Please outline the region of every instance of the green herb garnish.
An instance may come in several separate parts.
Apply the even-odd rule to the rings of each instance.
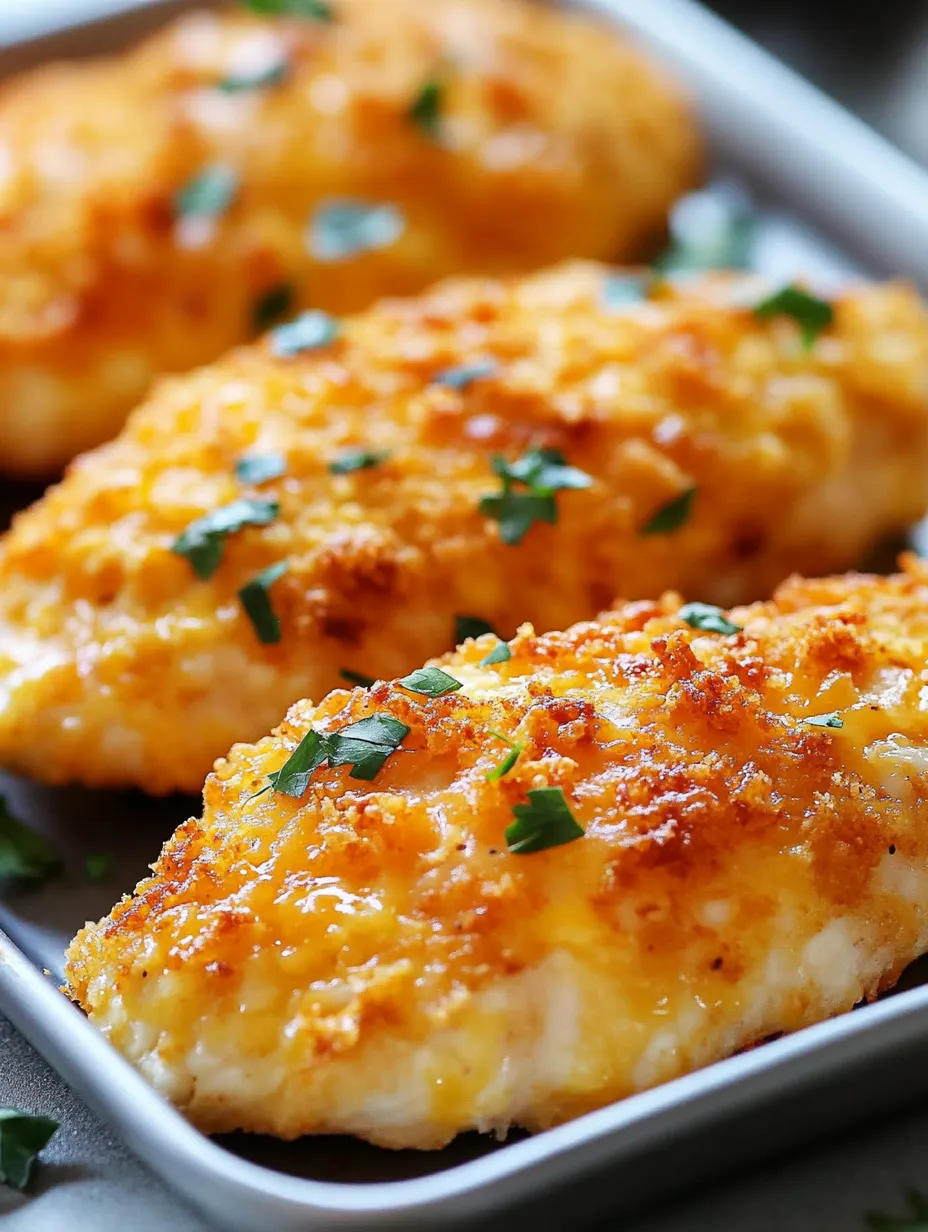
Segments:
[[[6,880],[37,883],[47,879],[60,867],[60,862],[46,840],[23,823],[12,813],[6,800],[0,795],[0,882]]]
[[[654,269],[662,274],[686,274],[718,269],[746,269],[751,268],[756,236],[756,221],[743,194],[730,186],[724,185],[690,195],[679,202],[671,214],[671,244],[667,251],[654,262]]]
[[[432,377],[432,383],[441,385],[461,391],[465,390],[473,383],[487,378],[495,374],[497,370],[497,364],[491,360],[484,360],[449,368],[439,372]]]
[[[876,1213],[867,1214],[867,1223],[874,1232],[928,1232],[928,1199],[917,1190],[909,1189],[905,1195],[910,1209],[910,1214],[895,1218]]]
[[[328,468],[331,474],[343,475],[375,467],[383,462],[390,456],[390,452],[385,450],[357,449],[344,451],[340,456],[329,463]]]
[[[679,617],[694,629],[726,635],[734,634],[742,631],[741,627],[728,620],[722,610],[716,606],[697,602],[693,602],[683,606],[678,613]]]
[[[224,213],[234,199],[238,189],[238,176],[229,166],[217,164],[206,168],[176,193],[174,200],[175,215],[179,218],[214,218]]]
[[[589,488],[594,480],[583,471],[567,465],[560,451],[547,449],[529,451],[512,464],[498,454],[491,461],[492,470],[502,481],[502,492],[485,496],[478,502],[480,512],[498,523],[500,538],[508,546],[520,545],[528,531],[536,522],[556,523],[559,515],[554,493],[567,489],[577,490]],[[523,486],[525,491],[515,490],[515,484]]]
[[[270,786],[276,792],[299,798],[304,795],[312,774],[326,762],[332,767],[351,765],[350,778],[369,781],[373,780],[389,756],[396,751],[410,731],[409,726],[389,715],[379,714],[358,721],[336,732],[321,734],[313,730],[308,732],[281,770],[269,775]]]
[[[515,854],[530,854],[570,842],[583,837],[585,832],[575,819],[561,789],[548,787],[528,791],[528,804],[513,805],[513,813],[516,819],[504,832],[509,851]]]
[[[281,453],[269,452],[270,453],[244,455],[237,460],[235,468],[235,474],[238,481],[243,484],[257,486],[282,476],[286,473],[287,465],[285,457]]]
[[[114,856],[104,853],[86,855],[84,863],[86,877],[88,881],[96,883],[105,881],[111,872]]]
[[[494,729],[490,729],[489,734],[501,741],[509,747],[510,751],[502,761],[493,769],[485,773],[486,780],[490,782],[496,782],[512,770],[524,749],[524,745],[507,737]]]
[[[481,618],[465,614],[459,614],[454,616],[455,624],[455,646],[459,645],[468,639],[475,639],[487,633],[492,633],[497,636],[493,627]]]
[[[294,289],[291,284],[283,283],[272,288],[256,302],[253,312],[253,325],[255,330],[260,333],[264,332],[277,322],[288,315],[291,310],[294,296]]]
[[[239,499],[216,509],[191,523],[174,542],[171,551],[187,559],[197,576],[202,580],[209,580],[221,562],[226,537],[248,525],[266,525],[274,521],[279,511],[279,505],[275,502],[246,499]]]
[[[274,564],[259,573],[238,591],[238,596],[261,644],[278,644],[281,637],[280,620],[272,608],[269,591],[271,587],[289,569],[289,562],[283,561]]]
[[[647,300],[653,281],[651,275],[619,274],[611,274],[606,277],[602,290],[602,301],[608,309],[622,308]]]
[[[440,137],[441,116],[444,88],[444,82],[436,75],[424,82],[407,111],[408,118],[424,133],[432,140],[436,140]]]
[[[246,7],[258,14],[272,16],[290,16],[324,22],[335,21],[335,15],[332,5],[325,0],[243,0]]]
[[[659,509],[641,529],[639,533],[645,535],[670,534],[679,529],[689,520],[698,487],[692,485]]]
[[[59,1126],[58,1122],[48,1117],[28,1114],[13,1108],[0,1108],[0,1182],[22,1191],[27,1186],[37,1156],[50,1140]]]
[[[338,262],[366,252],[390,247],[402,234],[405,224],[403,216],[399,209],[389,204],[371,204],[347,200],[333,200],[318,207],[311,221],[307,238],[311,254],[318,260],[324,262]]]
[[[813,295],[794,285],[789,285],[754,306],[754,315],[761,319],[767,319],[778,316],[787,316],[793,319],[800,328],[804,346],[810,350],[821,332],[833,324],[835,315],[832,304]]]
[[[301,314],[292,321],[277,327],[270,335],[270,342],[272,353],[280,358],[288,358],[305,351],[322,348],[331,344],[338,335],[339,329],[338,322],[327,313],[317,310],[310,310]]]
[[[462,682],[440,669],[433,667],[428,667],[415,670],[409,675],[397,681],[398,685],[411,692],[435,698],[457,691],[463,687]]]
[[[509,645],[504,641],[500,640],[497,644],[479,663],[480,667],[509,661],[511,658],[511,651]]]
[[[342,668],[339,672],[340,677],[347,682],[357,686],[368,688],[372,686],[376,683],[376,679],[350,669]]]
[[[843,728],[843,720],[837,711],[825,714],[801,718],[801,721],[809,725],[825,728],[838,729]]]
[[[286,78],[289,67],[286,60],[280,60],[261,69],[251,72],[227,75],[217,83],[217,89],[227,93],[237,93],[269,88],[282,83]]]

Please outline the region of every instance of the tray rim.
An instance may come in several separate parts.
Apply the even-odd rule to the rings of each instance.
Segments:
[[[291,1176],[239,1158],[194,1129],[125,1061],[4,934],[0,933],[0,1009],[153,1171],[207,1213],[246,1228],[304,1229],[311,1217],[315,1228],[434,1228],[436,1219],[489,1210],[596,1169],[609,1159],[619,1167],[661,1142],[800,1085],[808,1078],[839,1072],[928,1034],[928,985],[801,1031],[607,1107],[502,1150],[425,1177],[372,1183],[318,1181]],[[566,0],[618,22],[678,71],[697,95],[711,142],[753,178],[772,182],[802,214],[819,221],[877,268],[907,268],[928,288],[928,174],[862,122],[693,0]],[[164,0],[130,0],[134,15],[170,7]],[[127,18],[125,13],[90,20],[94,25]],[[62,32],[27,40],[32,46]]]

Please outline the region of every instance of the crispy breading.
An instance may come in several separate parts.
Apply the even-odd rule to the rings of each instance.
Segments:
[[[742,631],[728,636],[693,629],[679,617],[680,597],[632,604],[560,633],[519,632],[507,663],[481,665],[496,642],[488,634],[441,661],[464,690],[429,700],[389,683],[294,706],[278,731],[255,745],[237,745],[206,782],[203,820],[189,820],[168,842],[151,878],[70,945],[67,970],[71,993],[118,1048],[195,1121],[209,1131],[242,1129],[279,1134],[350,1132],[391,1147],[437,1147],[465,1129],[544,1128],[874,998],[928,943],[928,568],[912,561],[905,576],[788,582],[771,601],[730,614]],[[411,730],[372,783],[351,779],[344,769],[317,769],[302,800],[260,791],[309,729],[329,733],[374,713],[393,715]],[[560,787],[585,836],[530,856],[509,852],[505,832],[529,790]],[[509,751],[496,732],[522,746],[516,766],[495,783],[485,777]]]
[[[0,92],[0,472],[46,475],[80,451],[113,436],[156,374],[190,369],[255,336],[255,308],[269,292],[290,284],[294,303],[342,312],[364,308],[380,295],[411,293],[450,273],[512,273],[574,256],[619,260],[641,257],[660,238],[669,205],[698,178],[701,156],[695,122],[675,86],[643,54],[601,23],[516,0],[333,0],[334,22],[261,20],[235,13],[190,15],[127,54],[109,60],[47,67],[12,82]],[[319,253],[309,231],[318,209],[337,199],[387,205],[401,211],[370,250],[340,260]],[[178,194],[208,168],[230,168],[237,177],[237,193],[213,220],[178,216]],[[409,113],[431,81],[439,87],[437,121],[426,104],[420,124]]]
[[[725,603],[764,596],[795,567],[809,574],[852,564],[883,533],[914,521],[928,503],[928,315],[914,292],[900,286],[858,288],[836,302],[836,324],[807,352],[791,319],[760,321],[745,304],[761,294],[749,279],[709,277],[615,312],[601,301],[607,270],[583,264],[510,283],[459,280],[414,301],[396,301],[347,322],[333,344],[286,360],[272,357],[268,341],[196,373],[163,383],[116,441],[77,461],[65,481],[17,520],[0,546],[0,763],[48,781],[198,791],[212,764],[235,740],[259,738],[300,697],[319,699],[340,683],[340,668],[389,679],[454,646],[454,614],[474,614],[508,637],[524,619],[544,631],[592,616],[617,596],[647,599],[672,586],[693,598]],[[532,444],[557,449],[594,480],[590,489],[557,492],[558,523],[533,525],[520,547],[502,543],[497,522],[479,511],[481,496],[501,490],[489,462],[495,452],[516,459]],[[240,497],[280,502],[276,521],[229,535],[221,565],[206,582],[171,547],[188,523]],[[259,572],[285,559],[290,567],[269,592],[282,626],[279,645],[261,645],[236,593]],[[269,451],[284,455],[287,474],[255,488],[235,480],[236,459]],[[672,534],[642,535],[654,513],[696,485],[691,518]],[[449,367],[490,359],[496,370],[460,390],[433,379]],[[352,474],[332,475],[329,464],[357,448],[390,451],[386,460]]]

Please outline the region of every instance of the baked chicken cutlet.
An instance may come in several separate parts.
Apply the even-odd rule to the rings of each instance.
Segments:
[[[78,461],[64,482],[18,519],[0,546],[0,763],[47,781],[194,791],[234,741],[260,738],[301,697],[320,699],[349,673],[390,680],[452,647],[479,622],[508,638],[524,619],[542,631],[591,617],[619,595],[650,598],[671,587],[690,597],[724,604],[765,595],[795,567],[808,574],[853,564],[875,539],[916,519],[928,503],[928,315],[915,294],[902,286],[855,288],[825,308],[835,319],[812,340],[788,317],[753,308],[771,302],[750,278],[711,277],[649,292],[635,276],[581,264],[512,283],[467,280],[440,287],[419,301],[396,301],[344,322],[310,314],[197,374],[164,382],[117,440]]]
[[[537,636],[526,626],[508,646],[488,633],[408,679],[296,704],[274,736],[234,748],[206,783],[203,818],[180,826],[146,882],[71,944],[66,965],[71,994],[115,1045],[168,1097],[208,1132],[241,1129],[277,1134],[352,1133],[389,1147],[439,1147],[463,1130],[542,1129],[874,998],[928,945],[928,568],[913,562],[904,576],[788,582],[771,602],[727,612],[676,598],[630,604],[566,631]]]
[[[695,120],[672,82],[636,48],[601,23],[523,0],[329,0],[304,7],[304,19],[263,20],[234,12],[190,14],[129,53],[107,60],[50,66],[13,81],[0,91],[0,472],[47,475],[80,451],[112,437],[155,376],[208,362],[294,308],[358,311],[382,295],[414,293],[446,274],[522,272],[573,256],[620,260],[644,257],[661,236],[670,204],[700,178],[701,152]]]

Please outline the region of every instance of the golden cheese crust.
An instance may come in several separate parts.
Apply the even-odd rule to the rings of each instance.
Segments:
[[[928,313],[905,286],[857,288],[836,302],[836,324],[805,352],[792,320],[759,321],[745,304],[762,293],[749,281],[717,276],[660,291],[648,302],[613,311],[602,303],[606,269],[576,264],[522,281],[455,281],[416,301],[394,301],[347,322],[333,344],[290,358],[274,358],[268,342],[234,353],[213,367],[162,384],[116,441],[77,461],[65,481],[17,519],[0,546],[0,763],[49,781],[197,792],[212,764],[235,740],[259,738],[300,697],[320,698],[341,682],[340,668],[389,679],[454,646],[454,614],[474,614],[508,637],[524,619],[544,631],[592,616],[615,598],[651,598],[670,586],[694,598],[726,603],[764,596],[794,567],[809,573],[850,565],[881,535],[915,521],[928,501]],[[557,493],[558,523],[533,525],[519,547],[502,543],[497,522],[479,511],[481,496],[500,490],[490,456],[517,458],[531,445],[553,447],[593,479],[591,488]],[[221,565],[207,582],[170,548],[188,523],[240,497],[280,502],[276,521],[229,535]],[[260,644],[236,594],[257,573],[282,560],[290,567],[269,592],[282,626],[279,645]],[[286,458],[286,475],[255,487],[236,481],[236,459],[270,451]],[[695,485],[691,518],[672,534],[641,534],[656,511]],[[433,379],[452,365],[495,362],[493,374],[457,390]],[[358,447],[390,453],[378,466],[334,476],[328,466]]]
[[[0,471],[46,475],[80,451],[113,436],[155,376],[205,363],[255,334],[254,308],[270,291],[289,283],[295,305],[354,312],[384,294],[409,294],[450,273],[526,271],[571,256],[619,260],[641,256],[662,231],[669,205],[699,177],[700,151],[694,120],[675,88],[640,52],[601,24],[517,0],[333,0],[335,21],[268,21],[237,14],[194,13],[118,59],[47,67],[14,81],[0,92]],[[402,216],[380,247],[339,259],[324,258],[307,236],[316,211],[335,198],[389,205]],[[232,170],[238,191],[213,220],[177,217],[177,194],[210,167]],[[410,109],[431,79],[442,83],[438,137],[410,119]]]
[[[629,605],[561,633],[519,632],[507,663],[481,666],[495,639],[488,634],[441,661],[464,690],[429,700],[388,682],[295,705],[274,736],[234,748],[206,783],[203,818],[180,826],[147,881],[69,947],[69,991],[121,1051],[202,1127],[211,1131],[243,1129],[283,1135],[348,1131],[388,1146],[435,1147],[466,1129],[543,1128],[871,999],[928,945],[928,568],[911,560],[905,575],[788,582],[771,601],[730,614],[742,631],[727,636],[693,629],[679,617],[679,596]],[[328,768],[316,772],[303,799],[257,793],[311,727],[327,733],[371,714],[390,714],[411,732],[370,784]],[[585,836],[529,856],[510,853],[504,836],[515,806],[540,787],[560,787]],[[495,783],[485,777],[508,751],[495,732],[524,746],[515,768]]]

